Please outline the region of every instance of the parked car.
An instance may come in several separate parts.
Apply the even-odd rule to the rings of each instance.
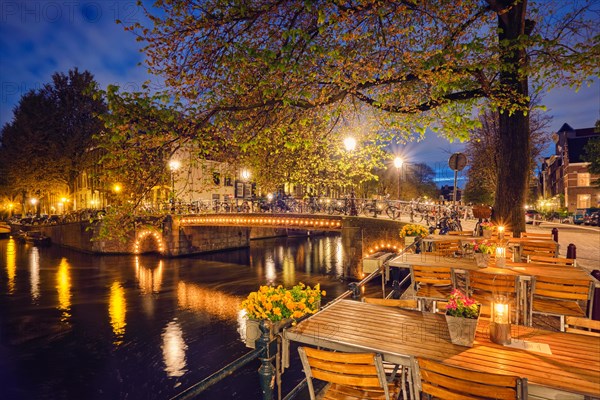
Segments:
[[[529,209],[531,210],[526,210],[525,216],[525,220],[526,224],[530,224],[539,225],[541,222],[541,215],[538,211]]]
[[[574,214],[573,217],[573,223],[579,225],[583,223],[586,215],[586,209],[577,209]]]
[[[590,214],[585,216],[584,219],[583,223],[586,225],[594,226],[598,226],[599,224],[599,220],[600,212],[596,211]]]

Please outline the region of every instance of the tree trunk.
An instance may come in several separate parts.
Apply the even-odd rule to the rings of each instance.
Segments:
[[[527,198],[530,170],[530,148],[529,117],[522,111],[516,111],[509,115],[508,111],[500,110],[499,122],[500,144],[499,148],[500,158],[494,208],[494,220],[507,226],[518,236],[525,230],[525,212],[524,208]],[[517,95],[528,96],[528,82],[527,77],[519,74],[519,69],[527,62],[525,49],[517,48],[514,44],[518,37],[525,34],[526,1],[503,0],[498,2],[509,12],[499,13],[498,19],[500,43],[508,43],[502,48],[500,57],[504,68],[500,76],[501,85],[512,89]],[[523,101],[521,110],[528,110],[528,101]]]

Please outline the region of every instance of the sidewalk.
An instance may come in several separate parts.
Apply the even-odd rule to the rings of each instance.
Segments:
[[[600,227],[582,226],[570,224],[565,224],[549,222],[543,222],[539,225],[526,225],[526,231],[536,233],[551,233],[553,228],[558,228],[559,257],[566,257],[567,251],[569,244],[574,244],[576,247],[576,256],[578,265],[590,271],[600,268]],[[473,230],[477,221],[473,219],[471,220],[461,220],[463,230]],[[408,216],[402,216],[401,222],[409,222]]]

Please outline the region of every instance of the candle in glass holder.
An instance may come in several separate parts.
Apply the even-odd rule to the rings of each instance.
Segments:
[[[491,309],[490,338],[492,342],[503,345],[512,343],[511,342],[510,308],[506,297],[500,296],[493,301]]]
[[[504,236],[504,232],[505,228],[504,226],[498,226],[498,238],[499,240],[503,240]]]
[[[505,266],[506,248],[499,245],[496,249],[496,266],[502,268]]]

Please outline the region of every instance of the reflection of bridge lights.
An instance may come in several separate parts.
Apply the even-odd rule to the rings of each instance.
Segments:
[[[223,320],[229,321],[236,317],[241,299],[237,297],[215,290],[205,288],[196,284],[180,281],[177,286],[177,302],[179,308],[206,313]]]
[[[158,252],[163,253],[165,249],[165,244],[161,234],[157,231],[153,230],[144,230],[139,233],[134,243],[134,253],[139,254],[141,250],[141,244],[148,236],[152,236],[156,242],[158,246]]]
[[[272,257],[268,257],[265,261],[265,276],[267,280],[269,283],[273,283],[276,279],[276,268],[275,263]]]
[[[163,269],[163,260],[159,260],[157,268],[150,268],[140,264],[139,257],[135,257],[135,267],[136,275],[141,292],[143,294],[159,293],[161,288],[162,283]]]

